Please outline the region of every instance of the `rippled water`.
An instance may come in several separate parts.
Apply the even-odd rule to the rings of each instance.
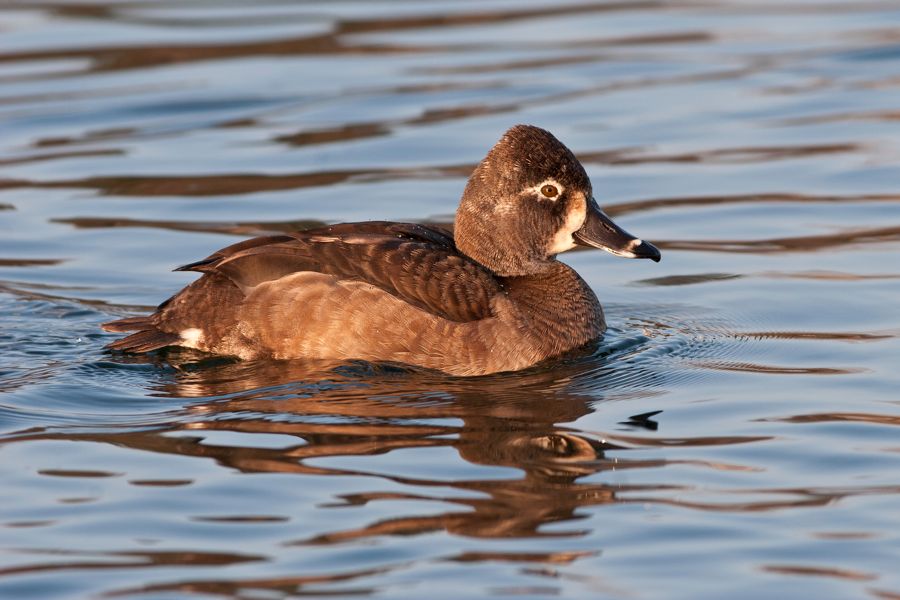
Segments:
[[[376,596],[381,598],[548,597],[597,598],[900,598],[900,175],[900,4],[894,1],[646,1],[600,2],[221,2],[8,0],[0,6],[0,592],[3,598]],[[664,249],[660,265],[583,251],[567,256],[606,305],[611,331],[598,349],[523,372],[465,380],[358,362],[327,371],[305,363],[237,362],[182,352],[135,358],[107,353],[99,322],[144,311],[193,279],[170,269],[251,234],[350,220],[450,221],[468,172],[506,128],[519,121],[548,127],[583,159],[600,202],[627,228]]]

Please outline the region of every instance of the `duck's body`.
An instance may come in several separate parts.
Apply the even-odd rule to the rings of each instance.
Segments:
[[[547,132],[530,126],[518,126],[510,130],[473,173],[457,214],[456,239],[442,229],[411,224],[379,222],[349,223],[287,235],[256,238],[230,246],[201,261],[180,268],[203,273],[202,277],[162,304],[154,314],[104,324],[108,331],[137,331],[109,345],[113,349],[142,352],[179,345],[242,358],[304,358],[401,362],[461,375],[476,375],[521,369],[597,340],[606,329],[602,309],[594,293],[573,269],[555,259],[556,254],[581,242],[629,256],[660,257],[654,246],[637,240],[611,224],[591,198],[589,180],[573,154]]]

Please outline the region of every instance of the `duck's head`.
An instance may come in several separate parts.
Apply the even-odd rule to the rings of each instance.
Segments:
[[[501,276],[516,276],[540,273],[549,267],[557,254],[579,245],[598,247],[618,256],[660,260],[660,252],[655,246],[631,235],[611,221],[600,209],[593,197],[591,183],[583,167],[571,151],[547,131],[530,125],[517,125],[508,130],[475,169],[468,182],[456,215],[454,236],[458,249]]]

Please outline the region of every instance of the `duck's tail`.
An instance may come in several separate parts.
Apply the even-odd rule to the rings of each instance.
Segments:
[[[140,353],[147,352],[175,344],[182,338],[177,334],[159,330],[151,315],[146,316],[132,317],[104,323],[100,326],[106,331],[118,333],[132,331],[136,332],[108,344],[106,348],[125,352]]]

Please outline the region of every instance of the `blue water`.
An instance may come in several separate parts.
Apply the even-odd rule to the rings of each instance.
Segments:
[[[276,598],[361,595],[382,598],[900,598],[900,176],[900,3],[856,2],[434,2],[38,2],[10,0],[0,13],[0,598]],[[506,128],[521,121],[548,128],[582,158],[600,202],[625,228],[661,246],[663,262],[625,261],[597,251],[565,255],[602,299],[611,329],[599,347],[518,373],[462,380],[393,366],[352,363],[323,372],[304,362],[240,362],[183,351],[134,358],[107,352],[100,322],[146,311],[194,279],[170,270],[251,235],[368,218],[450,223],[469,171]]]

